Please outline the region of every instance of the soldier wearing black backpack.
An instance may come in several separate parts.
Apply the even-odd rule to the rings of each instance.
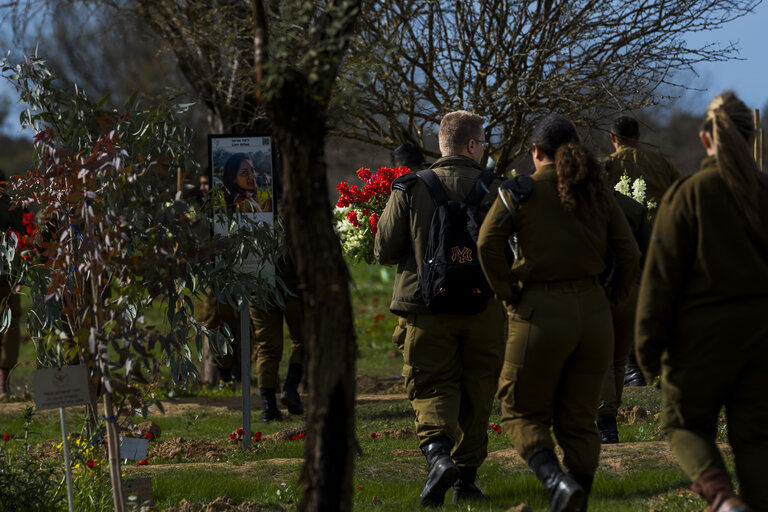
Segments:
[[[453,501],[488,498],[475,484],[477,470],[487,456],[488,420],[503,359],[505,314],[502,305],[494,299],[478,263],[476,241],[482,219],[496,196],[500,181],[480,165],[487,142],[483,129],[484,119],[465,111],[456,111],[446,115],[440,123],[439,142],[442,155],[428,170],[402,176],[394,182],[391,196],[379,222],[375,245],[376,259],[383,264],[398,264],[398,274],[390,308],[392,312],[407,319],[403,374],[408,395],[416,414],[415,423],[421,449],[428,462],[427,480],[419,499],[425,507],[443,504],[445,492],[453,485]]]

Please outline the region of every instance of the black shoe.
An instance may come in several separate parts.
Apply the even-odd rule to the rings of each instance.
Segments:
[[[583,474],[571,473],[573,479],[582,487],[585,492],[587,497],[585,499],[582,507],[577,510],[577,512],[586,512],[588,507],[588,497],[591,492],[592,487],[594,478],[594,474]]]
[[[296,391],[292,391],[284,390],[281,395],[281,403],[287,407],[289,413],[295,415],[300,415],[304,413],[304,409],[299,393]]]
[[[282,415],[276,404],[275,390],[272,388],[260,388],[260,392],[262,401],[262,417],[264,422],[267,423],[273,421],[278,421],[282,420]]]
[[[298,391],[298,387],[302,378],[302,364],[292,363],[289,366],[281,396],[281,402],[287,407],[289,414],[300,415],[304,413],[304,408]]]
[[[619,437],[616,418],[616,415],[612,414],[606,414],[597,416],[597,424],[601,437],[601,444],[619,444]]]
[[[627,359],[627,366],[625,371],[624,386],[637,387],[647,385],[645,378],[640,368],[634,353],[630,353]]]
[[[563,472],[554,451],[550,449],[541,449],[533,454],[528,461],[529,466],[533,469],[537,477],[548,491],[550,508],[550,512],[577,512],[585,509],[587,496],[585,491],[570,474]]]
[[[458,478],[460,474],[459,469],[452,460],[450,455],[451,443],[447,437],[438,437],[422,447],[422,452],[426,457],[429,470],[425,485],[419,497],[420,503],[424,506],[433,507],[443,505],[445,494]]]
[[[491,498],[479,489],[475,483],[477,472],[477,467],[459,467],[459,478],[453,483],[453,503],[457,503],[461,501],[478,500],[487,500]]]

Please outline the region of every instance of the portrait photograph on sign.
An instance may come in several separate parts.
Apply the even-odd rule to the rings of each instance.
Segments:
[[[256,135],[240,136],[211,134],[208,138],[209,144],[209,158],[212,190],[219,189],[223,192],[223,200],[214,201],[214,208],[227,210],[236,214],[236,219],[246,217],[256,222],[274,225],[274,217],[276,209],[275,184],[275,155],[271,135]],[[228,226],[226,222],[214,222],[214,233],[227,234]],[[246,265],[260,268],[259,262],[252,261]]]
[[[210,164],[212,172],[213,185],[222,184],[226,207],[238,212],[256,214],[256,220],[272,223],[274,210],[273,171],[273,156],[272,139],[268,136],[242,136],[210,135]]]

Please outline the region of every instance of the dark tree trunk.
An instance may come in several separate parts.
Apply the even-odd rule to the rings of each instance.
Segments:
[[[307,358],[306,374],[309,392],[303,490],[302,511],[352,511],[353,455],[355,445],[354,414],[355,379],[355,339],[348,284],[349,276],[338,239],[333,229],[330,202],[328,197],[324,145],[326,130],[325,109],[314,101],[301,76],[297,74],[282,90],[279,101],[271,102],[268,109],[283,162],[283,210],[289,237],[289,248],[295,260],[299,277],[303,287],[305,343]]]

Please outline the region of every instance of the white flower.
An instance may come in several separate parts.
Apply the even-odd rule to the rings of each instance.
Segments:
[[[631,197],[630,186],[630,179],[625,170],[620,180],[615,186],[615,190],[619,192],[624,195]]]
[[[646,197],[646,184],[643,178],[639,178],[634,181],[632,188],[632,196],[638,203],[644,204]]]

